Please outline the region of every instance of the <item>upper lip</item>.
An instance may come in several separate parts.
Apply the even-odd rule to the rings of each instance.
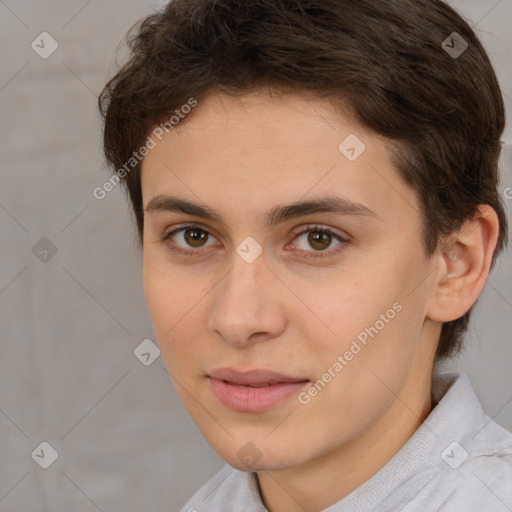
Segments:
[[[254,369],[247,371],[239,371],[232,368],[218,368],[220,369],[215,369],[209,373],[209,377],[218,380],[222,380],[235,385],[248,386],[260,386],[271,385],[281,383],[286,383],[305,382],[309,379],[288,376],[280,373],[265,369]]]

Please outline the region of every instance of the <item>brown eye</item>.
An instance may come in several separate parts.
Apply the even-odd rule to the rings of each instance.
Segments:
[[[321,231],[310,231],[308,237],[308,244],[316,250],[324,250],[328,248],[332,240],[333,236],[327,232]]]
[[[211,236],[213,244],[206,245],[211,235],[208,231],[196,225],[185,225],[166,234],[162,239],[168,246],[169,248],[175,252],[186,254],[192,254],[201,252],[200,249],[213,245],[215,245],[215,239]]]
[[[303,257],[310,258],[319,258],[333,256],[337,254],[344,249],[350,244],[350,240],[328,229],[316,226],[308,226],[296,235],[294,240],[299,242],[297,245]],[[333,241],[337,241],[340,243],[334,249],[329,250]],[[301,239],[304,241],[300,242]]]
[[[202,247],[205,241],[207,241],[208,237],[209,236],[207,232],[201,229],[195,228],[188,228],[184,230],[184,238],[187,244],[188,244],[192,247]]]

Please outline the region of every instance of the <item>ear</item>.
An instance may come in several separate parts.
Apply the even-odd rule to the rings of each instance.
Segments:
[[[496,212],[488,205],[480,205],[474,217],[466,221],[457,232],[453,233],[445,240],[441,244],[435,256],[438,262],[437,280],[436,280],[426,315],[429,319],[440,322],[447,322],[452,321],[464,315],[476,301],[482,290],[488,277],[494,252],[499,234],[499,222]]]

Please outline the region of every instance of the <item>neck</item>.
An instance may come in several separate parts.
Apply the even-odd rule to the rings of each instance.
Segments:
[[[258,479],[261,497],[269,512],[319,512],[343,499],[379,471],[402,447],[420,426],[432,410],[431,395],[431,378],[427,383],[423,382],[420,390],[417,379],[411,386],[404,386],[384,416],[354,440],[299,467],[270,471],[258,472]]]

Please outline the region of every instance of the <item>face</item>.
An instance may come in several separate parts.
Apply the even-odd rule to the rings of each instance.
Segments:
[[[208,442],[232,467],[253,471],[296,467],[341,451],[364,437],[391,430],[405,409],[403,402],[412,403],[428,389],[436,340],[425,313],[433,291],[432,262],[424,255],[420,227],[420,206],[413,190],[402,182],[392,165],[387,142],[364,130],[348,117],[340,117],[327,102],[302,95],[271,96],[263,92],[236,98],[212,93],[183,125],[165,135],[143,160],[141,179],[144,209],[143,268],[145,297],[162,356],[182,403]]]

